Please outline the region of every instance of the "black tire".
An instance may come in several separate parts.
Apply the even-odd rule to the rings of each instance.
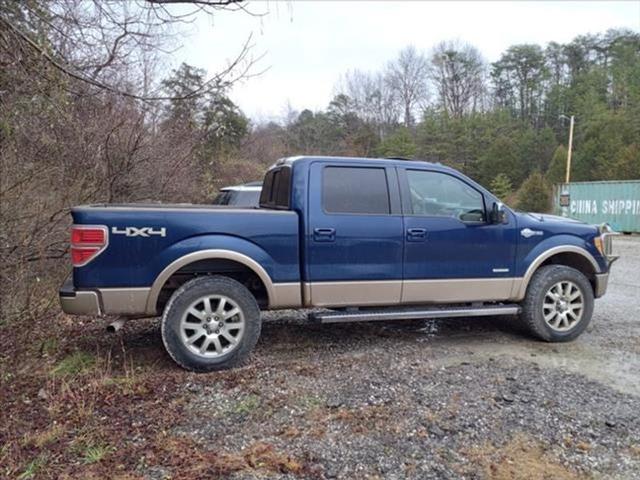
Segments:
[[[261,329],[260,311],[254,297],[245,286],[233,279],[222,276],[210,276],[197,278],[187,282],[174,292],[164,310],[161,325],[161,334],[166,350],[174,361],[183,368],[196,372],[205,372],[232,368],[240,365],[246,360],[258,341]],[[195,303],[203,307],[201,312],[193,303],[209,295],[224,297],[226,304],[238,309],[239,313],[227,322],[221,315],[219,324],[218,318],[209,325],[204,324],[208,322],[186,313],[192,307],[204,316],[205,303]],[[226,340],[230,331],[235,331],[239,339],[233,343]],[[183,317],[194,323],[193,330],[185,330]],[[189,341],[197,335],[201,335],[198,340],[203,339],[199,346]],[[202,348],[203,342],[208,342],[203,354],[192,350]],[[232,327],[242,320],[244,326],[240,335],[238,327]],[[212,349],[210,344],[213,336],[220,339]],[[223,347],[218,354],[218,348],[222,342],[228,342],[226,351]],[[215,331],[205,331],[204,328],[219,328],[215,325],[223,326]],[[193,331],[193,336],[185,337],[187,331]],[[228,325],[233,325],[229,331],[225,330]],[[211,302],[209,312],[214,308]],[[220,330],[226,332],[219,335]],[[209,320],[213,317],[205,317]]]
[[[520,319],[531,334],[540,339],[549,342],[566,342],[577,338],[587,327],[591,320],[594,306],[594,296],[592,286],[584,274],[577,270],[563,265],[551,265],[542,267],[535,272],[528,286],[525,298],[521,304],[522,309]],[[570,282],[577,287],[582,295],[582,310],[579,320],[569,328],[563,331],[554,328],[545,321],[543,310],[543,303],[547,294],[553,286],[560,282]]]

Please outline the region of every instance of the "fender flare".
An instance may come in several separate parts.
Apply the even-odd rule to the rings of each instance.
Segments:
[[[520,283],[514,284],[514,295],[511,295],[517,300],[521,300],[525,297],[527,288],[530,281],[534,274],[542,263],[551,257],[558,254],[565,253],[575,253],[580,255],[587,259],[593,267],[595,273],[599,273],[600,269],[599,265],[594,257],[585,249],[581,247],[572,245],[563,245],[561,246],[556,246],[544,251],[533,260],[527,269]]]
[[[258,276],[265,286],[267,294],[269,305],[273,303],[275,296],[273,282],[266,270],[257,262],[249,256],[231,250],[219,249],[207,249],[187,254],[175,260],[166,267],[156,278],[150,289],[147,299],[146,306],[146,313],[152,315],[156,315],[156,307],[159,295],[163,287],[171,276],[181,268],[193,262],[210,259],[223,259],[235,261],[244,265],[254,272]]]

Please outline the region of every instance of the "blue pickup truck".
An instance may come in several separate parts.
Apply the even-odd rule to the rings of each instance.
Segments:
[[[266,172],[259,208],[238,208],[201,205],[105,204],[72,208],[71,254],[73,273],[60,290],[61,308],[70,315],[117,315],[123,318],[162,316],[161,335],[169,355],[183,368],[200,372],[236,366],[248,357],[261,332],[261,310],[318,307],[309,319],[321,323],[466,316],[517,315],[533,335],[545,341],[560,342],[574,339],[584,331],[592,317],[595,299],[605,293],[612,260],[611,229],[552,216],[513,211],[502,204],[494,195],[461,173],[439,164],[393,159],[318,157],[296,157],[281,159]]]

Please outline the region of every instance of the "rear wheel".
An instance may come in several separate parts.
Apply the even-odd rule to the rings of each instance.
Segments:
[[[247,288],[235,280],[221,276],[197,278],[186,283],[176,290],[167,304],[163,313],[161,331],[165,348],[174,361],[187,370],[202,372],[229,368],[240,365],[248,356],[259,338],[261,327],[260,311],[254,298]]]
[[[594,304],[594,297],[592,288],[587,278],[579,271],[563,265],[550,265],[541,268],[535,273],[528,287],[526,295],[522,305],[521,319],[532,334],[543,340],[551,342],[561,342],[573,340],[585,330],[591,320]]]

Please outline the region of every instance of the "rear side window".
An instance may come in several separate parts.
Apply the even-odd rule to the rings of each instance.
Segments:
[[[289,204],[291,188],[291,171],[289,167],[283,167],[269,171],[266,175],[260,197],[260,206],[266,208],[289,209]]]
[[[334,167],[325,167],[323,173],[322,196],[323,209],[328,213],[382,214],[390,214],[390,202],[386,174],[384,168]]]

